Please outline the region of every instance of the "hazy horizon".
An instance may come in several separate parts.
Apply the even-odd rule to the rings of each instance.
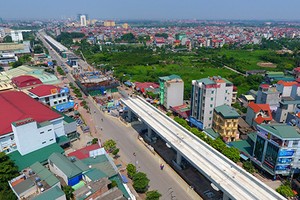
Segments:
[[[80,0],[54,0],[41,2],[37,0],[29,0],[25,1],[17,0],[11,0],[1,4],[0,11],[0,18],[7,19],[60,19],[75,18],[80,13],[88,14],[91,19],[97,18],[98,19],[133,20],[172,20],[186,19],[209,20],[289,20],[293,21],[300,20],[300,14],[297,9],[300,5],[300,1],[292,0],[285,2],[277,0],[262,0],[264,1],[254,0],[250,1],[244,0],[230,0],[226,1],[214,0],[209,1],[199,0],[188,0],[184,1],[174,0],[155,0],[148,2],[141,0],[132,0],[124,2],[124,0],[98,1],[88,0],[84,1]]]

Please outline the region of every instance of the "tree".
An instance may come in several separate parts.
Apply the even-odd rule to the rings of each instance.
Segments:
[[[8,35],[5,37],[4,36],[3,42],[6,43],[12,43],[13,41],[12,42],[12,37]]]
[[[39,45],[36,45],[34,48],[34,53],[39,54],[39,53],[43,53],[43,47]]]
[[[147,191],[149,182],[151,181],[148,179],[146,174],[142,172],[140,172],[136,173],[133,177],[133,186],[135,190],[139,193],[143,193]]]
[[[157,190],[154,190],[146,192],[146,200],[160,200],[158,199],[162,196]]]
[[[23,63],[21,61],[17,61],[13,63],[12,66],[14,68],[16,68],[22,65]]]
[[[96,144],[98,142],[98,138],[93,138],[92,140],[92,144]]]
[[[73,195],[74,190],[71,186],[65,185],[67,186],[63,186],[63,190],[66,195],[66,199],[68,200],[73,199],[74,195],[74,193]]]
[[[255,169],[251,161],[247,161],[243,163],[243,168],[247,171],[252,174],[253,173],[255,172]]]
[[[109,190],[110,189],[117,186],[117,183],[114,179],[113,181],[112,179],[111,184],[109,184],[108,188],[109,186]]]
[[[128,177],[132,179],[136,172],[136,168],[135,165],[131,164],[128,164],[126,168]]]
[[[285,183],[280,186],[276,189],[277,192],[284,196],[288,198],[288,197],[292,197],[296,195],[294,193],[288,182],[286,183]]]
[[[114,149],[112,153],[114,156],[115,158],[119,152],[119,148],[115,148],[117,149]]]
[[[15,195],[13,193],[10,188],[8,184],[8,181],[14,178],[19,175],[17,167],[14,164],[6,154],[2,152],[0,152],[0,199],[16,199]]]
[[[240,158],[240,154],[239,150],[233,147],[226,147],[222,152],[223,154],[234,162],[236,163],[238,162]]]
[[[107,140],[106,143],[105,141],[103,145],[106,151],[110,152],[114,149],[116,148],[116,142],[114,140],[110,139],[111,140]]]

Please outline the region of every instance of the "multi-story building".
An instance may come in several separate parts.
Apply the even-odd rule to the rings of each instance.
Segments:
[[[235,109],[225,104],[224,105],[218,106],[214,109],[213,120],[213,128],[215,132],[219,133],[223,140],[227,142],[235,141],[235,140],[239,138],[238,132],[237,127],[238,129],[238,119],[240,116],[236,111]]]
[[[111,20],[108,20],[104,21],[104,26],[107,27],[112,27],[116,26],[115,21]]]
[[[248,105],[246,116],[246,118],[245,120],[250,126],[255,127],[259,124],[266,123],[266,124],[272,121],[272,113],[268,104],[255,104],[254,102],[250,102]]]
[[[288,125],[278,124],[273,124],[271,125],[258,125],[257,128],[256,140],[255,141],[253,153],[253,161],[261,167],[266,171],[272,175],[282,174],[283,175],[289,175],[292,173],[299,173],[300,167],[300,135],[298,131],[293,127]]]
[[[8,153],[17,150],[19,151],[21,155],[25,155],[29,153],[47,146],[56,142],[56,138],[63,136],[65,136],[63,121],[63,117],[46,106],[39,102],[31,98],[23,92],[15,91],[0,92],[0,111],[1,109],[0,118],[0,151]]]
[[[221,105],[225,104],[230,106],[232,102],[233,84],[229,81],[219,76],[218,77],[214,76],[214,77],[199,79],[201,80],[192,80],[191,107],[191,111],[190,122],[194,125],[201,129],[212,128],[213,112],[214,108]]]
[[[22,30],[12,30],[11,33],[11,37],[13,42],[16,42],[23,41],[23,39]]]
[[[74,108],[74,101],[70,99],[70,93],[68,88],[67,87],[61,88],[56,86],[50,85],[41,85],[29,90],[29,96],[54,108],[59,111],[63,111]]]
[[[160,93],[160,104],[164,106],[167,110],[168,109],[171,107],[178,106],[183,104],[184,87],[184,83],[182,79],[177,75],[171,75],[169,76],[159,77]]]
[[[274,86],[267,84],[261,84],[257,92],[256,103],[259,104],[269,104],[272,111],[273,110],[274,110],[279,106],[279,102],[281,97],[280,93],[275,86]]]
[[[85,27],[86,25],[87,27],[87,16],[85,15],[80,15],[80,25]]]

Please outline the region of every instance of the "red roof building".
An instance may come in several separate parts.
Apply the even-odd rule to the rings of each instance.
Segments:
[[[186,119],[190,116],[190,106],[186,104],[183,104],[183,105],[172,107],[170,107],[170,110],[174,112],[177,116],[178,115],[183,118]]]
[[[250,126],[254,126],[254,127],[259,124],[265,123],[269,123],[273,119],[272,117],[272,113],[269,104],[257,104],[253,102],[248,103],[248,107],[246,117],[246,121]]]
[[[55,94],[60,93],[61,88],[53,85],[41,85],[39,86],[38,86],[34,88],[29,90],[29,92],[33,93],[34,94],[39,97],[49,96]]]
[[[158,89],[159,87],[160,86],[156,83],[150,82],[139,83],[141,82],[135,82],[135,89],[142,92],[143,93],[147,92],[146,91]]]
[[[12,78],[12,83],[16,85],[19,88],[23,88],[35,86],[40,85],[42,84],[41,80],[35,77],[27,75],[22,75],[20,76],[19,76]]]
[[[12,128],[11,123],[28,118],[31,118],[39,123],[56,119],[63,117],[60,115],[41,103],[33,99],[24,93],[17,91],[9,91],[5,92],[1,92],[0,95],[0,135],[4,135],[12,132]]]
[[[101,148],[99,144],[97,144],[99,143],[88,146],[85,147],[77,150],[68,154],[68,157],[75,157],[80,160],[87,158],[91,157],[90,156],[90,152]]]

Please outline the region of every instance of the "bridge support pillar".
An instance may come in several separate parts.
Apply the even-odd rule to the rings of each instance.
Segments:
[[[147,137],[151,139],[152,137],[153,132],[151,128],[148,126],[148,128]]]
[[[223,200],[229,200],[230,198],[226,195],[228,194],[223,193]]]
[[[128,110],[128,122],[132,122],[132,111],[130,110]]]
[[[181,166],[182,159],[182,155],[178,152],[177,151],[176,161],[177,165]]]

